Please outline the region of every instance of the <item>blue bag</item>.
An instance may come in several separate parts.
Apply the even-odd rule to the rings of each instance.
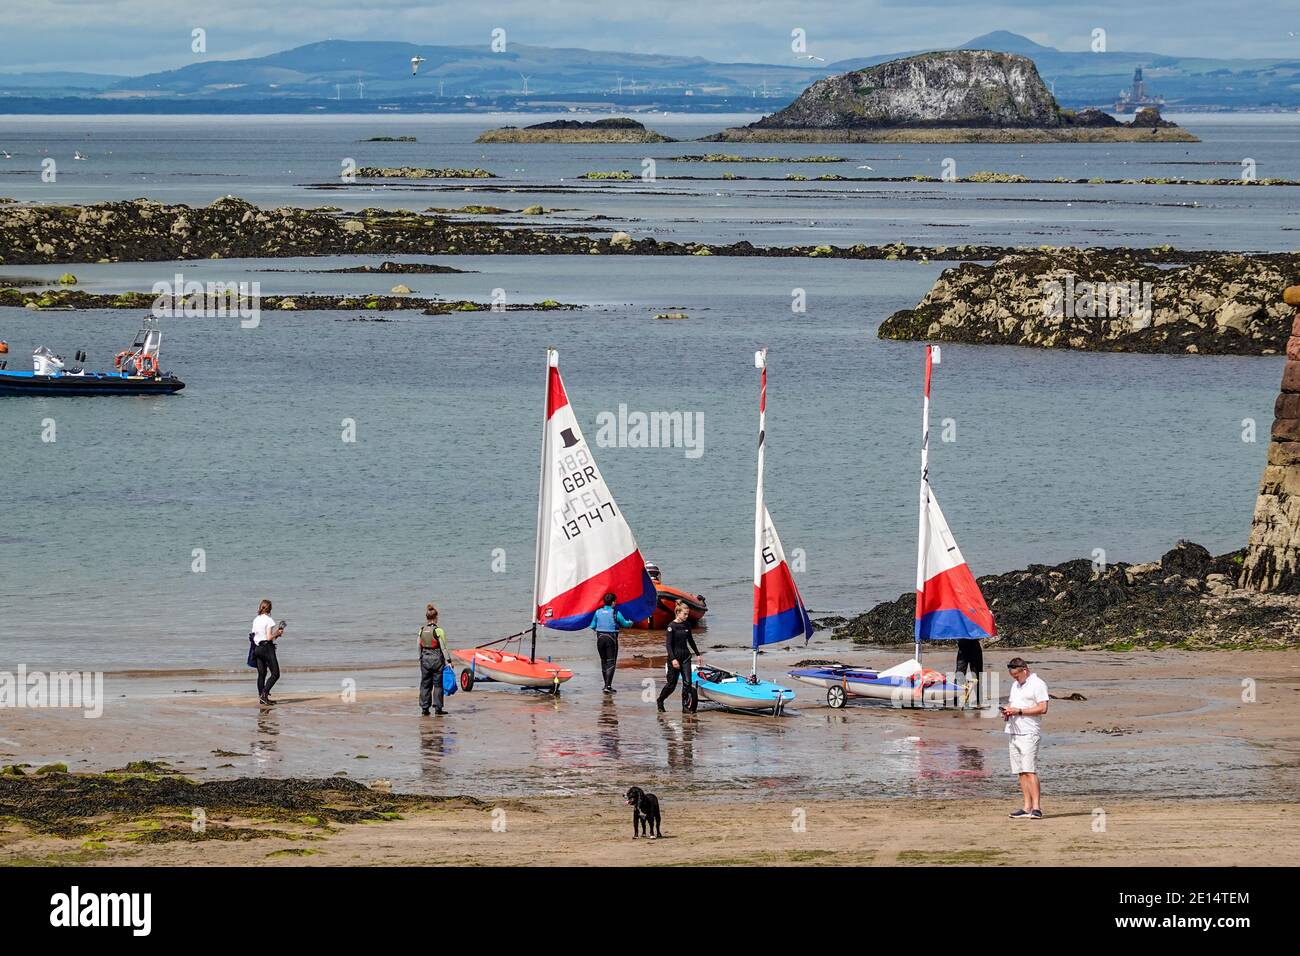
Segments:
[[[443,666],[442,675],[442,683],[443,691],[445,696],[450,696],[455,694],[457,690],[457,679],[455,670],[449,663]]]

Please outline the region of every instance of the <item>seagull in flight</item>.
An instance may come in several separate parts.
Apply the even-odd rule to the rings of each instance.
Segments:
[[[411,75],[415,77],[421,64],[427,60],[420,56],[417,55],[412,57],[410,61],[411,65]]]
[[[825,58],[811,54],[801,54],[796,56],[796,58],[801,59],[812,60],[820,62],[826,62]]]
[[[860,165],[855,168],[874,171],[872,166],[867,165]]]

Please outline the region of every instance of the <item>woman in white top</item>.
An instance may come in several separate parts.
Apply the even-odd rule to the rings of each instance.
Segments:
[[[279,679],[280,671],[276,654],[275,640],[283,634],[284,629],[283,625],[278,625],[270,615],[273,603],[269,600],[261,600],[257,615],[252,623],[251,634],[254,644],[253,655],[257,670],[257,688],[260,702],[265,705],[271,705],[275,703],[269,696],[271,689]]]

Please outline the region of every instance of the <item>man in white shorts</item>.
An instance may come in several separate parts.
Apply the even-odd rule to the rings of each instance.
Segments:
[[[1040,804],[1040,783],[1037,771],[1037,758],[1041,729],[1040,716],[1047,713],[1049,698],[1048,687],[1037,675],[1030,672],[1027,663],[1017,656],[1008,663],[1008,669],[1013,680],[1007,705],[1000,708],[1009,742],[1009,749],[1012,771],[1017,774],[1023,799],[1023,808],[1010,814],[1011,819],[1026,820],[1042,819]]]

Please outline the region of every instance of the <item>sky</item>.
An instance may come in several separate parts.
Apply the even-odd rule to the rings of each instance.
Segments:
[[[1088,50],[1094,29],[1104,29],[1109,49],[1224,58],[1300,57],[1300,4],[1293,0],[1254,0],[1245,6],[1223,0],[1102,0],[1081,5],[1075,0],[975,3],[968,0],[805,0],[791,3],[768,0],[631,0],[480,0],[474,3],[423,0],[0,0],[0,72],[67,70],[133,75],[188,65],[199,59],[234,59],[259,56],[323,39],[398,40],[431,44],[488,45],[493,29],[504,29],[509,43],[699,56],[714,60],[791,63],[791,30],[805,30],[808,51],[829,60],[958,45],[991,30],[1008,30],[1063,50]],[[207,54],[191,51],[193,29],[206,30]]]

